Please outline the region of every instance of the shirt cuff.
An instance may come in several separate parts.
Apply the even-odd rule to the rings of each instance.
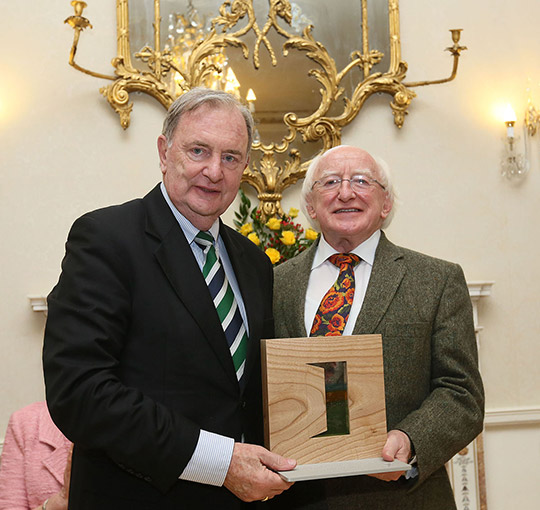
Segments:
[[[408,481],[408,479],[412,479],[418,477],[419,473],[418,469],[416,465],[413,465],[412,468],[405,473],[405,477]]]
[[[222,486],[224,482],[232,457],[234,446],[234,439],[203,430],[202,429],[194,453],[179,478],[185,480],[205,484],[217,486]]]

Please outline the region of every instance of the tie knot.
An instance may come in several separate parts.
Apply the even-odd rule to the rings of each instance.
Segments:
[[[212,235],[208,232],[204,231],[199,231],[195,238],[195,242],[201,247],[204,249],[205,248],[213,245],[214,239]]]
[[[353,268],[360,261],[360,257],[354,254],[350,253],[339,253],[333,255],[329,257],[330,262],[335,265],[341,268],[344,266],[352,265]]]

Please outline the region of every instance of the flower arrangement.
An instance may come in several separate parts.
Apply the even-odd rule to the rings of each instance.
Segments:
[[[269,218],[266,222],[262,219],[262,213],[255,207],[251,209],[251,202],[244,192],[240,190],[240,203],[239,210],[235,212],[235,218],[234,222],[236,229],[264,251],[270,259],[273,265],[277,265],[297,255],[309,247],[318,237],[319,233],[309,227],[305,232],[301,225],[292,221],[298,214],[298,209],[292,207],[288,214],[283,214],[280,218],[276,217]]]

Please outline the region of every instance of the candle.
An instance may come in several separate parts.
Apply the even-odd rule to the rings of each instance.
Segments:
[[[250,88],[247,93],[246,97],[247,103],[248,101],[249,108],[252,114],[255,113],[255,107],[254,103],[257,99],[254,92],[252,88]]]
[[[507,127],[507,137],[510,138],[514,138],[514,127],[516,120],[516,115],[511,105],[509,104],[508,103],[505,113],[505,123]]]

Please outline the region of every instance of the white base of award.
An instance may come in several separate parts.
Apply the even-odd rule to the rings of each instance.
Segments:
[[[289,482],[293,482],[320,479],[332,478],[350,476],[365,475],[373,473],[384,473],[398,471],[407,471],[411,469],[410,465],[397,460],[390,462],[385,461],[381,458],[372,458],[368,459],[351,460],[312,464],[303,464],[290,471],[282,471],[278,472],[283,479]]]

